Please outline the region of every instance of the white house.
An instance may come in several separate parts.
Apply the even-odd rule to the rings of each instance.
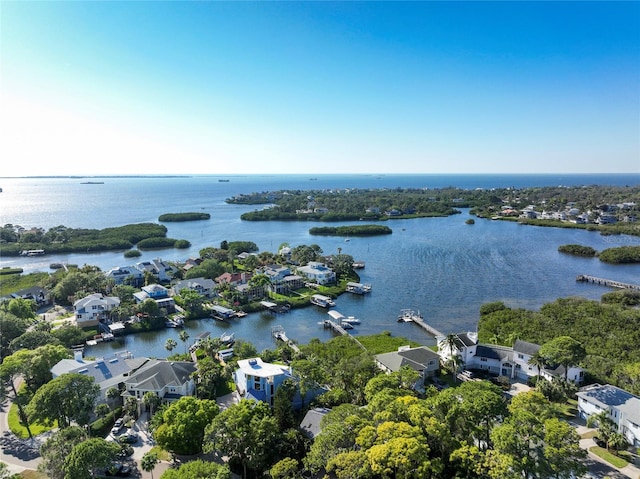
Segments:
[[[211,279],[200,277],[180,281],[173,285],[173,293],[179,295],[182,290],[186,289],[195,291],[205,298],[211,298],[216,295],[215,291],[216,283]]]
[[[581,418],[585,419],[592,415],[607,411],[610,419],[617,425],[619,433],[623,434],[629,443],[635,447],[640,446],[640,398],[624,390],[612,385],[606,385],[594,384],[580,389],[577,394],[578,400],[578,413]]]
[[[250,359],[238,360],[238,368],[234,373],[234,378],[237,390],[242,397],[265,402],[273,407],[275,394],[279,386],[288,378],[293,378],[292,372],[291,368],[287,366],[263,362],[261,358],[254,358]]]
[[[520,340],[516,340],[513,347],[477,343],[477,333],[473,332],[455,334],[455,345],[453,353],[461,356],[465,368],[484,370],[492,374],[504,376],[521,381],[525,381],[539,374],[538,368],[528,363],[531,357],[540,349],[539,345]],[[565,371],[563,366],[542,368],[539,375],[550,381],[554,377],[565,377]],[[438,337],[439,356],[445,361],[451,358],[452,352],[448,342],[442,337]],[[571,366],[567,375],[567,379],[576,383],[582,383],[584,376],[584,370],[576,366]]]
[[[141,286],[144,282],[144,276],[141,270],[134,266],[122,266],[113,268],[106,272],[105,274],[108,278],[113,280],[116,285],[127,283],[133,286]]]
[[[336,282],[336,275],[334,271],[323,263],[319,262],[309,262],[306,266],[298,267],[297,272],[308,279],[319,284],[326,284]]]
[[[100,293],[94,293],[76,301],[73,306],[76,321],[78,326],[82,327],[89,326],[95,326],[102,320],[108,319],[109,312],[120,305],[120,299],[117,297],[104,296]]]
[[[159,282],[163,283],[167,283],[171,281],[171,278],[174,273],[177,272],[177,268],[165,262],[159,258],[157,258],[150,261],[138,262],[135,267],[143,273],[146,271],[152,274],[157,277]]]

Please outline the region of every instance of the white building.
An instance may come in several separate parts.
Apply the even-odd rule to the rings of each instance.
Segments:
[[[76,301],[73,306],[76,321],[78,326],[82,327],[89,326],[96,326],[101,320],[105,320],[109,317],[109,312],[120,305],[120,299],[117,297],[104,296],[100,293],[94,293]]]
[[[578,401],[578,413],[581,418],[585,419],[592,415],[607,411],[610,419],[617,425],[619,433],[623,434],[629,443],[635,447],[640,446],[640,398],[624,390],[612,385],[606,385],[594,384],[583,388],[577,393]]]
[[[308,279],[322,285],[335,282],[336,280],[336,275],[334,271],[323,263],[317,262],[309,262],[306,266],[298,267],[297,272]]]

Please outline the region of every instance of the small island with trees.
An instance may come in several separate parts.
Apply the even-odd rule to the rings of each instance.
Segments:
[[[350,225],[352,226],[328,227],[314,227],[309,230],[309,234],[313,235],[336,236],[371,236],[392,234],[391,228],[383,225]]]
[[[209,213],[197,212],[187,212],[183,213],[166,213],[159,216],[158,221],[161,222],[179,222],[194,221],[207,220],[211,218],[211,216]]]

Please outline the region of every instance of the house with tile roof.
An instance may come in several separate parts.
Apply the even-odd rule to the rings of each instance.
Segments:
[[[607,385],[593,384],[580,389],[577,394],[578,400],[578,414],[581,418],[586,419],[591,415],[606,412],[611,420],[618,426],[618,432],[622,434],[633,447],[640,447],[640,397],[634,395],[624,390],[612,385]]]

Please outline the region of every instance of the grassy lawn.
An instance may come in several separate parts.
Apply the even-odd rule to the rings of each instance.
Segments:
[[[557,403],[556,405],[561,416],[566,419],[571,419],[576,417],[577,413],[577,401],[572,399],[568,399],[566,403]]]
[[[0,296],[5,296],[13,292],[39,285],[41,283],[49,277],[49,273],[31,273],[26,275],[20,274],[3,275],[2,280],[0,283]]]
[[[18,411],[18,407],[14,404],[12,404],[9,411],[8,418],[8,422],[10,430],[18,437],[25,439],[29,437],[28,434],[27,429],[20,423]],[[52,429],[58,425],[56,423],[52,426],[45,426],[37,423],[35,424],[30,424],[30,430],[34,436],[42,433]]]
[[[25,479],[47,479],[47,475],[40,472],[32,470],[26,470],[19,474],[19,477]]]
[[[589,431],[581,435],[580,436],[581,439],[589,439],[594,437],[597,436],[597,430],[593,429],[595,430]]]
[[[592,452],[607,462],[616,467],[619,468],[625,467],[629,463],[625,460],[613,454],[605,449],[598,446],[594,446],[589,449],[590,452]]]
[[[158,446],[153,446],[150,452],[155,452],[160,460],[163,461],[170,461],[171,457],[169,452],[163,449]]]

